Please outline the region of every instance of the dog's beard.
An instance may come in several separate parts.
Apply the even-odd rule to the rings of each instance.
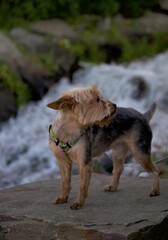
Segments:
[[[97,125],[101,127],[103,127],[108,125],[112,122],[113,116],[114,118],[115,113],[112,113],[112,114],[105,116],[101,121],[97,121],[96,124]]]

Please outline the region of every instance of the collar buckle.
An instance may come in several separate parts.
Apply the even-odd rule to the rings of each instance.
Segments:
[[[59,146],[62,148],[63,152],[67,152],[72,146],[71,146],[67,143],[63,144],[65,143],[59,143]]]

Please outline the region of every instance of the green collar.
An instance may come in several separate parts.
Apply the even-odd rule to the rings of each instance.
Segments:
[[[56,145],[61,147],[63,151],[63,152],[67,152],[70,148],[74,146],[84,134],[84,133],[77,137],[65,143],[61,142],[55,135],[53,131],[52,125],[50,125],[49,128],[49,133],[51,138],[55,143]]]

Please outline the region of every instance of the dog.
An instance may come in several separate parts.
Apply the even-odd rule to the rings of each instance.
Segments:
[[[71,171],[72,163],[75,163],[79,165],[80,180],[80,189],[76,201],[69,207],[72,209],[79,209],[83,207],[88,193],[88,188],[91,176],[92,168],[92,158],[102,154],[106,151],[112,149],[113,151],[113,171],[111,183],[103,188],[107,191],[112,192],[117,190],[120,176],[122,172],[126,155],[130,151],[138,162],[150,175],[152,182],[150,197],[159,195],[159,175],[158,171],[151,160],[151,148],[152,132],[149,123],[156,109],[156,103],[152,104],[148,111],[143,114],[131,108],[118,107],[113,103],[105,98],[96,86],[91,86],[89,87],[79,87],[66,92],[57,100],[48,104],[47,106],[58,111],[56,116],[49,130],[49,146],[56,158],[60,169],[62,180],[62,192],[60,196],[54,199],[53,203],[58,204],[62,204],[67,202],[71,187]]]

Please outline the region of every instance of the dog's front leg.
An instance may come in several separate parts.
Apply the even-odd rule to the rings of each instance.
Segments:
[[[87,163],[82,163],[80,167],[80,188],[79,193],[77,199],[70,207],[71,209],[75,210],[83,207],[83,206],[85,202],[85,200],[88,194],[88,189],[91,177],[92,166],[91,161]]]
[[[71,187],[71,172],[72,164],[70,163],[65,162],[61,161],[60,160],[59,164],[62,180],[62,191],[61,195],[53,200],[53,203],[58,204],[62,204],[67,202],[69,194]]]

